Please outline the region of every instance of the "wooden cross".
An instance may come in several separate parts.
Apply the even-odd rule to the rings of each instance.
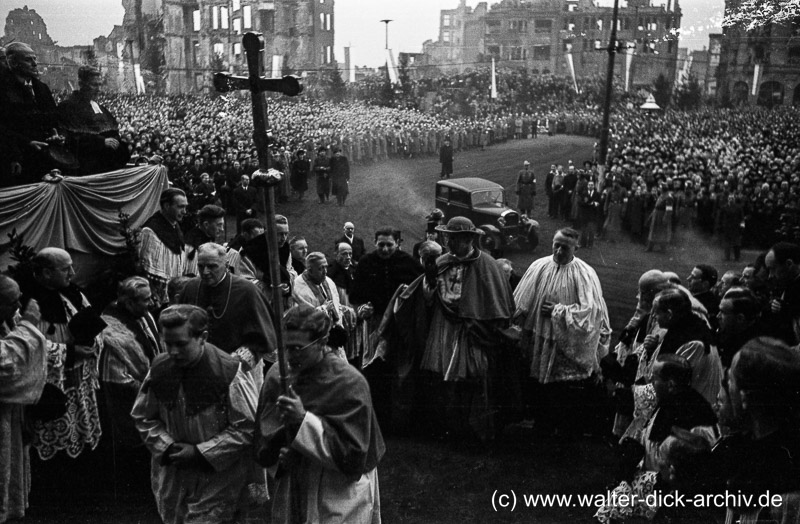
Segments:
[[[280,266],[275,218],[275,205],[274,188],[282,179],[269,175],[269,152],[268,119],[265,92],[278,92],[288,96],[296,96],[302,92],[303,88],[296,76],[286,76],[280,79],[271,79],[262,77],[263,71],[262,56],[264,48],[264,39],[260,33],[248,32],[243,37],[243,44],[246,54],[248,66],[248,77],[238,76],[222,72],[214,74],[214,87],[219,92],[226,92],[249,89],[251,93],[254,129],[253,138],[258,154],[259,168],[252,176],[253,185],[264,187],[262,196],[266,217],[266,238],[269,260],[269,272],[272,295],[272,306],[277,320],[274,324],[278,346],[278,359],[283,394],[288,394],[286,360],[281,321],[283,317],[282,292],[280,288]]]

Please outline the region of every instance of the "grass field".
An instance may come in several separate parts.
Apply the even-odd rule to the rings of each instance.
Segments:
[[[592,523],[593,508],[580,507],[574,498],[566,507],[524,508],[521,498],[526,494],[601,494],[610,478],[612,465],[608,447],[598,439],[562,440],[546,437],[525,428],[515,426],[507,429],[498,442],[488,449],[472,449],[412,439],[388,438],[386,455],[379,469],[383,521],[391,523],[535,522],[540,523]],[[305,201],[280,204],[278,211],[288,216],[292,233],[305,236],[311,250],[330,252],[345,220],[355,222],[357,234],[370,244],[374,229],[387,224],[402,230],[407,249],[422,238],[425,224],[424,217],[434,206],[434,185],[440,171],[437,158],[420,158],[353,167],[350,196],[345,207],[317,204],[312,185]],[[486,149],[456,154],[454,177],[479,176],[511,187],[524,160],[531,161],[540,186],[533,215],[541,224],[541,245],[535,253],[512,253],[510,257],[521,274],[533,259],[548,255],[551,236],[561,224],[547,218],[543,181],[551,163],[567,164],[570,159],[578,165],[591,156],[593,139],[561,136],[511,142]],[[686,234],[667,254],[643,252],[642,246],[625,241],[615,244],[599,243],[591,250],[580,250],[577,255],[593,265],[599,274],[615,331],[623,327],[635,305],[636,283],[641,272],[653,268],[672,270],[685,277],[696,263],[710,263],[722,271],[738,266],[722,263],[722,250],[708,240]],[[95,481],[89,468],[79,490],[73,483],[73,469],[51,472],[59,477],[60,490],[34,486],[28,523],[102,523],[125,524],[158,522],[148,485],[114,491],[112,482],[99,475]],[[514,512],[500,507],[498,513],[493,510],[492,497],[513,492],[518,502]],[[716,518],[704,514],[697,522],[712,523]],[[745,252],[745,262],[756,256]],[[97,465],[108,470],[108,464]]]

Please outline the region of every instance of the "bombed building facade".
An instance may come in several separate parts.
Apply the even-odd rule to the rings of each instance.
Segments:
[[[263,33],[265,41],[264,63],[266,71],[313,71],[334,64],[334,0],[123,0],[125,15],[122,26],[123,38],[122,55],[144,71],[150,71],[154,79],[144,82],[158,91],[172,94],[210,91],[212,72],[223,70],[239,73],[246,71],[246,58],[241,42],[243,33],[254,31]]]
[[[486,2],[479,2],[475,8],[467,6],[465,0],[461,0],[457,8],[441,11],[438,40],[423,43],[426,66],[433,71],[463,71],[473,69],[494,59],[501,66],[526,68],[533,74],[570,75],[570,61],[577,77],[605,75],[608,56],[606,49],[609,40],[613,8],[596,6],[593,0],[504,0],[488,8]],[[616,74],[621,78],[627,75],[631,85],[650,85],[661,74],[674,79],[678,46],[677,31],[681,22],[681,10],[677,0],[666,0],[665,4],[656,5],[650,0],[628,0],[627,7],[619,9],[618,36],[620,55],[616,62]]]

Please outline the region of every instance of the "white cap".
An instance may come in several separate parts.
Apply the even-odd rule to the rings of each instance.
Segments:
[[[530,162],[526,160],[523,163],[524,166],[530,165]]]

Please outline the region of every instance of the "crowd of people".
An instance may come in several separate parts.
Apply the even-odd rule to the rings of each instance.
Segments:
[[[105,436],[114,440],[118,471],[142,471],[150,455],[152,484],[158,510],[164,522],[232,521],[265,504],[269,496],[275,522],[324,521],[337,515],[350,522],[375,521],[380,510],[377,468],[385,451],[382,434],[412,433],[453,443],[491,442],[510,424],[534,425],[539,433],[574,439],[586,433],[613,434],[619,467],[612,479],[617,495],[595,515],[603,523],[662,511],[649,495],[657,492],[720,493],[733,487],[756,497],[767,491],[784,497],[776,503],[726,506],[732,517],[791,515],[791,499],[800,488],[800,351],[800,246],[778,242],[754,262],[720,277],[714,267],[699,263],[686,278],[656,268],[642,274],[633,315],[615,344],[598,274],[577,256],[581,233],[562,227],[553,238],[552,253],[533,262],[520,279],[507,260],[496,260],[477,247],[482,232],[467,218],[453,217],[435,226],[445,245],[429,239],[416,246],[416,258],[402,249],[396,229],[378,228],[371,243],[356,235],[356,226],[348,221],[328,246],[309,246],[305,238],[291,235],[287,218],[276,216],[283,330],[289,388],[281,385],[264,222],[252,217],[243,221],[240,235],[226,243],[220,223],[225,211],[211,204],[200,210],[200,223],[184,239],[178,226],[189,203],[181,189],[165,190],[160,211],[145,225],[141,252],[144,273],[121,282],[116,301],[92,306],[73,281],[73,262],[67,251],[46,247],[10,277],[0,276],[4,336],[2,340],[4,452],[3,519],[22,516],[28,502],[29,445],[21,438],[25,420],[33,424],[37,468],[62,453],[78,461]]]
[[[781,239],[797,239],[796,221],[786,221],[786,215],[796,216],[798,207],[800,152],[797,146],[800,129],[797,109],[787,108],[770,111],[759,109],[721,109],[651,114],[634,111],[623,112],[615,119],[609,173],[616,179],[620,179],[631,204],[634,195],[651,202],[662,193],[670,193],[673,229],[694,226],[704,234],[720,231],[728,248],[740,247],[742,242],[764,247]],[[630,225],[634,232],[642,231],[638,220]],[[636,209],[634,216],[642,214]],[[645,204],[646,210],[653,204]]]
[[[610,240],[622,227],[638,228],[648,248],[669,244],[680,225],[720,223],[731,256],[739,260],[742,229],[769,205],[794,206],[798,155],[791,138],[798,128],[790,113],[771,113],[768,122],[758,122],[759,112],[720,113],[722,119],[709,124],[702,113],[620,117],[616,124],[611,168],[602,176],[595,164],[553,166],[545,181],[551,215],[577,222],[554,233],[551,253],[532,262],[522,276],[478,247],[484,232],[464,216],[438,217],[431,236],[408,254],[395,227],[381,227],[365,241],[350,221],[322,247],[290,232],[289,220],[280,214],[261,222],[245,162],[253,162],[246,105],[221,98],[200,104],[196,98],[99,97],[96,69],[81,69],[80,90],[59,106],[36,75],[36,55],[24,44],[10,44],[0,105],[27,122],[15,127],[4,121],[0,130],[13,146],[1,158],[13,178],[59,165],[80,174],[118,164],[120,149],[168,165],[173,186],[160,194],[160,209],[144,223],[138,249],[139,271],[121,282],[114,302],[94,305],[73,281],[76,272],[69,252],[54,246],[43,248],[0,277],[0,522],[25,517],[32,467],[46,470],[59,457],[79,462],[105,438],[114,441],[112,461],[122,474],[137,474],[149,463],[150,483],[160,517],[165,523],[236,522],[271,499],[272,522],[380,522],[379,465],[386,451],[383,434],[413,433],[457,444],[494,441],[509,424],[534,425],[539,433],[577,438],[587,432],[612,435],[619,468],[611,481],[614,494],[594,515],[601,523],[666,513],[653,493],[717,494],[734,491],[753,498],[724,499],[727,521],[797,520],[800,481],[800,245],[777,241],[751,264],[718,277],[715,267],[699,262],[686,278],[655,268],[641,275],[634,313],[614,343],[602,286],[595,269],[575,255],[581,246],[592,248],[596,232]],[[364,162],[406,153],[397,146],[412,137],[411,154],[438,154],[449,177],[439,145],[451,137],[454,149],[485,146],[490,139],[526,138],[525,120],[498,113],[476,122],[474,130],[423,113],[311,102],[273,104],[274,162],[291,165],[282,196],[305,192],[297,173],[316,173],[321,204],[331,191],[345,206],[348,158]],[[223,225],[229,205],[237,216],[237,236],[228,239]],[[649,214],[631,203],[656,186]],[[269,253],[265,224],[276,228],[278,253]],[[75,158],[71,168],[66,157],[42,155],[63,145]],[[518,184],[535,184],[535,178],[523,167]],[[195,222],[183,226],[190,208],[197,212]],[[288,376],[277,361],[284,350]],[[312,163],[300,150],[316,153]]]

